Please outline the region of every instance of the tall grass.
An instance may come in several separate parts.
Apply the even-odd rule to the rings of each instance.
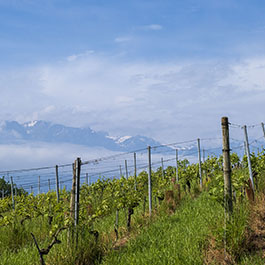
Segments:
[[[207,237],[212,233],[211,229],[217,225],[223,217],[223,209],[218,203],[214,201],[206,194],[202,194],[198,199],[192,200],[187,198],[172,216],[163,215],[144,229],[136,239],[130,241],[127,246],[123,247],[118,251],[112,250],[104,259],[103,264],[113,264],[117,265],[122,264],[162,264],[203,264],[204,256],[204,251],[207,247]]]

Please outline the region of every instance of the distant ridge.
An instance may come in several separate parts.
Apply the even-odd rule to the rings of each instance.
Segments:
[[[71,127],[40,120],[36,120],[21,124],[15,121],[4,121],[0,123],[0,144],[15,144],[23,141],[38,141],[50,143],[65,143],[76,144],[91,147],[103,147],[109,150],[116,151],[131,151],[144,148],[148,146],[156,146],[162,144],[149,137],[139,135],[133,136],[129,136],[115,137],[111,136],[106,132],[92,130],[90,127],[80,128]]]

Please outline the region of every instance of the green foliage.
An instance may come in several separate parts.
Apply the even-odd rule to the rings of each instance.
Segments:
[[[125,250],[121,255],[111,254],[106,264],[147,264],[148,262],[156,264],[202,264],[203,260],[202,250],[206,247],[206,238],[209,234],[210,227],[219,226],[220,230],[216,230],[216,237],[222,243],[223,229],[223,208],[224,184],[222,168],[222,156],[218,157],[210,156],[202,163],[203,179],[203,194],[196,200],[190,199],[201,193],[199,182],[199,165],[190,163],[187,159],[178,162],[178,170],[179,182],[184,202],[176,213],[169,217],[163,208],[166,204],[164,195],[169,191],[173,191],[175,201],[179,199],[177,195],[178,187],[175,182],[176,168],[170,166],[165,169],[163,178],[162,167],[152,172],[152,185],[153,199],[160,202],[155,208],[160,220],[157,224],[151,225],[150,231],[143,231],[141,236]],[[120,212],[120,223],[126,224],[129,209],[134,209],[135,215],[134,224],[136,229],[144,223],[143,210],[148,193],[148,174],[144,170],[135,179],[133,175],[127,179],[123,177],[119,179],[109,179],[101,178],[91,185],[84,184],[80,190],[80,208],[79,231],[83,231],[80,237],[82,244],[79,250],[72,251],[67,241],[68,236],[66,231],[61,234],[62,244],[56,245],[47,258],[50,264],[92,264],[96,260],[100,260],[104,251],[103,245],[96,240],[92,233],[97,230],[109,234],[113,229],[116,211]],[[7,196],[0,200],[0,230],[1,234],[0,247],[0,260],[5,264],[23,264],[12,258],[10,263],[5,258],[12,253],[12,257],[23,255],[32,255],[32,251],[25,251],[32,248],[32,239],[29,233],[34,232],[41,245],[47,245],[52,239],[53,234],[60,228],[65,227],[71,229],[74,221],[70,209],[70,193],[62,189],[60,196],[61,200],[58,204],[55,191],[35,196],[21,191],[15,198],[15,207],[13,211],[11,197]],[[226,230],[228,250],[234,255],[238,252],[243,241],[247,212],[238,207],[232,219],[227,223]],[[242,160],[235,154],[231,154],[232,178],[233,191],[238,202],[243,196],[243,189],[247,185],[248,175],[247,162],[245,156]],[[252,154],[251,159],[256,184],[260,188],[264,185],[265,169],[265,155],[264,150],[256,155]],[[0,184],[8,191],[11,185],[2,178]],[[144,249],[152,254],[142,254]],[[121,229],[119,235],[127,235]],[[178,262],[174,263],[172,252]],[[168,246],[168,242],[172,242],[172,247]],[[38,257],[34,253],[36,259],[38,263]],[[24,264],[35,264],[33,262]]]

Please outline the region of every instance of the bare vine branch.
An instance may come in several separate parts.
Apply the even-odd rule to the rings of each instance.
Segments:
[[[53,246],[56,244],[60,244],[61,242],[61,241],[57,239],[57,237],[61,231],[65,230],[66,228],[64,227],[59,229],[58,229],[56,233],[53,235],[53,239],[51,243],[49,244],[47,248],[40,249],[36,239],[33,233],[31,233],[32,236],[36,247],[38,251],[40,258],[40,263],[41,265],[45,265],[45,262],[43,256],[48,254]]]

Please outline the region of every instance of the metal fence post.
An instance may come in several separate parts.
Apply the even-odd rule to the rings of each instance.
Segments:
[[[152,214],[152,181],[151,179],[152,175],[151,177],[152,172],[151,165],[151,148],[152,147],[148,146],[148,165],[149,163],[148,170],[148,189],[149,205],[149,214],[150,218]]]

